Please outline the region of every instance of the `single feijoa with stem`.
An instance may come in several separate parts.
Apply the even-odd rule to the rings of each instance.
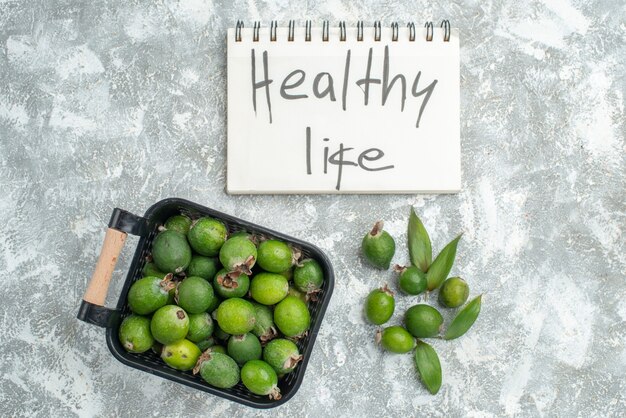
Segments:
[[[247,275],[236,272],[228,273],[225,269],[221,269],[213,278],[213,285],[216,293],[223,298],[242,298],[247,294],[250,286],[250,279]]]
[[[145,277],[133,283],[129,290],[127,299],[130,308],[134,313],[142,315],[147,315],[152,313],[168,303],[170,297],[169,293],[175,286],[171,274],[163,279],[156,277]]]
[[[206,340],[211,337],[214,329],[214,323],[209,313],[205,312],[200,312],[202,313],[189,314],[189,326],[188,333],[186,338],[195,343],[198,343],[202,341]]]
[[[230,238],[223,245],[219,252],[219,259],[224,268],[228,272],[237,272],[249,275],[252,273],[251,268],[255,265],[257,257],[257,249],[254,243],[245,235],[238,235]]]
[[[262,343],[269,341],[276,337],[277,331],[273,319],[273,313],[270,307],[257,303],[253,303],[256,314],[256,322],[254,327],[252,333],[258,337]]]
[[[277,385],[278,381],[277,374],[271,366],[262,360],[250,360],[241,368],[241,379],[245,387],[253,393],[259,395],[269,395],[270,399],[277,400],[281,398],[280,390]]]
[[[414,336],[418,338],[425,338],[437,336],[443,323],[443,317],[436,309],[429,305],[423,304],[419,304],[411,307],[405,312],[404,322],[407,330]]]
[[[191,261],[192,255],[191,249],[184,235],[174,230],[165,230],[157,235],[153,243],[152,250],[153,261],[158,269],[164,272],[177,274],[183,272],[188,266]]]
[[[231,298],[223,301],[216,310],[216,319],[219,326],[224,332],[233,335],[241,335],[249,332],[254,328],[256,321],[256,314],[254,306],[249,301],[239,298]]]
[[[280,273],[289,269],[293,263],[293,251],[287,244],[281,241],[269,239],[260,243],[258,247],[258,255],[257,262],[261,268],[268,272],[275,273]]]
[[[163,227],[167,230],[173,230],[185,235],[187,234],[189,230],[192,223],[191,219],[184,215],[176,215],[167,219]]]
[[[166,305],[155,312],[151,320],[151,332],[155,340],[165,345],[170,344],[183,339],[187,335],[189,327],[189,318],[186,312],[181,307],[174,305]]]
[[[231,357],[240,365],[244,364],[248,361],[261,359],[263,349],[259,340],[254,334],[250,333],[239,335],[234,335],[229,338],[227,345],[227,354]]]
[[[299,298],[292,296],[287,296],[275,306],[274,313],[274,322],[280,331],[287,337],[301,337],[309,329],[310,323],[310,314],[306,304]]]
[[[411,351],[415,346],[415,339],[407,330],[400,326],[392,326],[381,330],[377,331],[375,339],[378,344],[379,342],[385,350],[395,353],[405,353]]]
[[[131,314],[122,321],[119,331],[119,338],[120,342],[126,351],[133,353],[142,353],[149,350],[155,342],[150,330],[150,319],[139,315]]]
[[[194,251],[201,255],[210,257],[218,255],[219,252],[227,237],[227,229],[223,222],[209,217],[202,217],[195,221],[191,226],[187,235],[190,244]]]
[[[209,257],[197,255],[194,255],[185,273],[189,276],[197,276],[207,280],[212,280],[215,275],[219,269],[219,262],[217,257]]]
[[[367,298],[365,305],[365,313],[369,322],[376,325],[381,325],[387,322],[391,317],[395,308],[395,300],[392,291],[385,285],[384,287],[371,291]]]
[[[304,259],[295,266],[293,280],[295,287],[299,290],[308,294],[314,293],[320,290],[324,280],[323,270],[319,263],[313,259]]]
[[[233,359],[224,353],[209,349],[200,356],[193,370],[194,374],[200,373],[202,379],[212,386],[225,389],[234,387],[240,380],[240,371],[239,367]]]
[[[469,294],[469,287],[466,281],[459,277],[453,277],[445,280],[442,285],[439,291],[439,295],[438,299],[441,305],[451,308],[455,308],[461,306],[467,301]]]
[[[395,242],[389,233],[383,230],[383,221],[378,221],[369,233],[365,235],[362,241],[362,251],[365,258],[372,266],[381,269],[388,269],[395,252]]]
[[[184,371],[193,369],[201,353],[200,349],[192,342],[186,339],[183,339],[172,343],[164,345],[161,353],[161,357],[167,365],[178,370]]]
[[[177,291],[177,299],[178,305],[184,309],[187,313],[191,314],[205,312],[212,303],[212,299],[214,298],[214,292],[212,286],[203,278],[195,276],[191,276],[186,278],[178,284]]]
[[[411,295],[418,295],[424,292],[427,288],[427,282],[425,274],[421,270],[414,266],[403,267],[398,265],[395,265],[394,270],[399,273],[398,280],[399,288],[405,293]]]
[[[281,338],[279,339],[275,339],[267,343],[263,351],[263,360],[273,367],[278,375],[289,373],[295,369],[297,365],[303,358],[298,349],[297,345],[293,341]]]
[[[288,280],[284,276],[274,273],[262,272],[255,275],[252,280],[250,286],[250,296],[257,302],[266,305],[273,305],[279,302],[287,296],[289,288]]]

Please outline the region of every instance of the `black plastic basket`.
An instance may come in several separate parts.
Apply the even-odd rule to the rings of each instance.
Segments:
[[[93,276],[81,305],[77,319],[106,328],[107,345],[116,359],[131,367],[255,408],[271,408],[284,403],[294,396],[302,382],[315,340],[332,293],[334,284],[334,273],[330,262],[325,254],[316,246],[183,199],[171,198],[158,202],[148,209],[143,217],[137,216],[116,207],[113,212],[101,254]],[[198,375],[169,368],[152,350],[141,354],[133,354],[125,351],[118,338],[118,330],[122,319],[131,313],[127,304],[127,293],[132,283],[141,278],[146,256],[150,254],[153,240],[158,232],[158,228],[171,216],[180,213],[196,218],[203,216],[209,216],[223,221],[231,233],[242,230],[285,241],[301,249],[304,256],[318,261],[324,272],[324,283],[316,301],[310,301],[308,305],[311,315],[311,324],[308,334],[296,343],[304,358],[296,369],[278,381],[282,396],[280,400],[270,400],[268,396],[259,396],[251,393],[241,383],[230,389],[220,389],[209,385]],[[111,275],[120,251],[123,246],[126,234],[138,235],[140,239],[115,310],[103,306]]]

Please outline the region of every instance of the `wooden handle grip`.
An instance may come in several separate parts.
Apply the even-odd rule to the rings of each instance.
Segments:
[[[127,235],[126,233],[108,227],[101,251],[93,274],[83,298],[87,302],[100,306],[104,306],[105,301],[111,278],[120,253],[125,243]]]

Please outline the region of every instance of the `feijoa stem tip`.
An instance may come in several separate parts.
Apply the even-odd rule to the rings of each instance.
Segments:
[[[381,221],[377,221],[374,225],[369,235],[376,236],[382,232],[383,231],[384,223],[382,220]]]

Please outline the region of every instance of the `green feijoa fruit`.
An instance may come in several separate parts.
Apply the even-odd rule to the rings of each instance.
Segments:
[[[273,305],[279,302],[287,296],[289,288],[288,280],[283,276],[279,274],[263,272],[255,275],[252,280],[250,286],[250,293],[252,298],[259,303],[266,305]]]
[[[144,277],[158,277],[164,279],[167,273],[160,271],[153,262],[147,262],[142,270],[142,273]]]
[[[214,296],[212,300],[212,302],[207,309],[206,312],[211,313],[213,313],[217,308],[222,301],[223,299],[218,296],[220,295],[214,294]],[[217,293],[217,291],[214,292]]]
[[[187,235],[191,248],[200,255],[212,257],[218,255],[222,246],[225,242],[227,237],[227,230],[225,225],[221,221],[207,217],[202,217],[193,223]]]
[[[398,282],[399,288],[405,293],[411,295],[417,295],[423,292],[427,289],[427,282],[425,274],[421,270],[414,266],[405,267],[397,266],[393,269],[399,273]]]
[[[443,323],[443,317],[436,309],[431,306],[423,304],[419,304],[411,307],[405,312],[404,322],[407,330],[414,336],[418,338],[425,338],[437,336]]]
[[[254,334],[250,333],[239,335],[234,335],[229,338],[227,345],[227,354],[231,357],[240,365],[244,364],[248,361],[261,359],[263,349],[259,340]]]
[[[259,395],[269,395],[270,399],[277,400],[281,398],[280,390],[277,385],[278,381],[277,374],[271,366],[262,360],[250,360],[241,368],[241,379],[245,387],[253,393]]]
[[[219,269],[219,262],[217,257],[208,257],[197,255],[193,255],[190,263],[187,268],[186,272],[188,276],[196,276],[201,277],[206,280],[211,280],[215,275]]]
[[[362,249],[365,259],[373,266],[380,269],[388,269],[395,252],[395,242],[391,235],[383,230],[383,221],[378,221],[369,233],[365,235],[362,241]]]
[[[462,235],[462,233],[445,246],[443,250],[439,254],[432,263],[426,273],[427,282],[428,286],[428,290],[433,290],[439,287],[447,277],[453,265],[455,259],[458,243]]]
[[[177,274],[182,272],[186,269],[190,262],[192,257],[191,249],[184,235],[174,230],[165,230],[157,235],[153,243],[152,252],[153,261],[158,269],[165,272]]]
[[[408,237],[408,246],[411,263],[423,272],[427,272],[432,260],[432,250],[430,238],[424,226],[412,206],[409,221],[407,239]]]
[[[131,314],[122,321],[119,330],[119,340],[126,351],[133,353],[142,353],[149,350],[155,342],[150,330],[150,319],[139,315]]]
[[[198,347],[203,352],[209,348],[214,346],[216,342],[215,338],[213,337],[208,337],[208,338],[201,341],[195,343]]]
[[[296,288],[301,291],[307,293],[313,293],[318,291],[321,287],[323,283],[324,277],[322,269],[318,262],[313,259],[304,259],[295,267],[293,281]]]
[[[462,308],[457,314],[448,327],[444,335],[444,339],[449,340],[457,338],[465,334],[469,330],[476,320],[480,312],[482,295],[479,295]]]
[[[194,374],[200,373],[204,381],[213,386],[224,389],[233,387],[240,381],[240,369],[234,360],[227,355],[223,353],[212,351],[207,351],[201,355],[196,365],[193,370]]]
[[[172,343],[164,345],[161,353],[161,357],[167,365],[178,370],[185,371],[193,369],[201,353],[200,349],[192,342],[186,339],[183,339]]]
[[[173,343],[178,341],[184,339],[188,332],[189,326],[189,318],[187,314],[181,307],[174,305],[166,305],[157,310],[152,317],[150,326],[153,337],[159,342],[165,345]]]
[[[216,313],[217,322],[222,330],[227,333],[233,335],[240,335],[251,331],[254,327],[256,322],[256,318],[254,306],[249,302],[240,298],[231,298],[223,301],[218,307]]]
[[[306,303],[307,301],[307,295],[294,287],[290,285],[288,292],[288,296],[292,296],[296,297]]]
[[[274,339],[266,345],[263,351],[263,360],[266,362],[280,375],[288,373],[294,370],[299,362],[303,359],[296,344],[289,340],[285,339]]]
[[[130,308],[135,314],[146,315],[150,314],[168,303],[169,297],[169,292],[174,288],[175,284],[171,280],[171,276],[163,279],[156,277],[145,277],[131,284],[128,294],[128,303]]]
[[[229,339],[231,335],[223,331],[219,326],[219,324],[215,323],[214,324],[214,329],[213,336],[218,339],[224,341],[228,340]],[[214,319],[216,315],[216,312],[214,312]]]
[[[213,283],[214,288],[217,294],[223,298],[242,298],[247,294],[250,287],[250,280],[247,275],[238,273],[229,273],[224,269],[222,269],[214,276]]]
[[[459,277],[452,277],[445,280],[440,289],[438,298],[441,305],[451,308],[455,308],[461,306],[467,301],[469,294],[469,288],[465,280]]]
[[[195,276],[191,276],[180,282],[177,288],[177,304],[190,314],[205,312],[210,306],[214,297],[213,287],[207,281],[200,277]]]
[[[400,326],[392,326],[377,332],[376,337],[376,342],[381,344],[385,350],[395,353],[405,353],[411,351],[415,346],[415,339],[407,330]]]
[[[256,319],[255,327],[253,328],[252,333],[258,337],[263,343],[268,341],[276,337],[277,333],[273,320],[273,313],[271,309],[267,306],[257,303],[253,303],[255,309]]]
[[[260,267],[269,272],[276,273],[280,273],[289,269],[293,263],[293,251],[286,243],[276,240],[267,240],[260,243],[258,249],[258,256],[257,261]]]
[[[431,394],[436,394],[440,389],[442,381],[442,372],[439,358],[433,347],[426,343],[418,340],[416,345],[415,356],[416,365],[422,381]]]
[[[365,305],[365,313],[367,318],[372,324],[379,325],[386,323],[391,317],[395,308],[395,300],[393,294],[386,285],[382,288],[373,290],[367,297]]]
[[[230,238],[223,245],[219,252],[219,259],[224,268],[228,272],[236,272],[243,273],[247,275],[251,275],[251,268],[255,265],[257,257],[257,249],[254,243],[246,236],[242,235],[238,235]]]
[[[280,274],[288,280],[292,280],[294,271],[293,267],[289,269],[279,273]]]
[[[176,215],[167,219],[164,226],[166,230],[173,230],[185,235],[187,234],[191,226],[192,222],[190,218],[184,215]]]
[[[194,343],[198,343],[209,338],[212,334],[214,329],[214,325],[213,320],[209,314],[205,312],[200,313],[189,314],[189,328],[188,333],[186,338]]]
[[[287,296],[280,302],[276,306],[274,310],[274,322],[280,331],[287,337],[300,337],[309,329],[310,323],[310,315],[306,303],[296,297],[291,296]]]
[[[213,345],[207,349],[207,351],[216,353],[220,353],[226,355],[227,353],[226,349],[224,346],[220,345]]]

